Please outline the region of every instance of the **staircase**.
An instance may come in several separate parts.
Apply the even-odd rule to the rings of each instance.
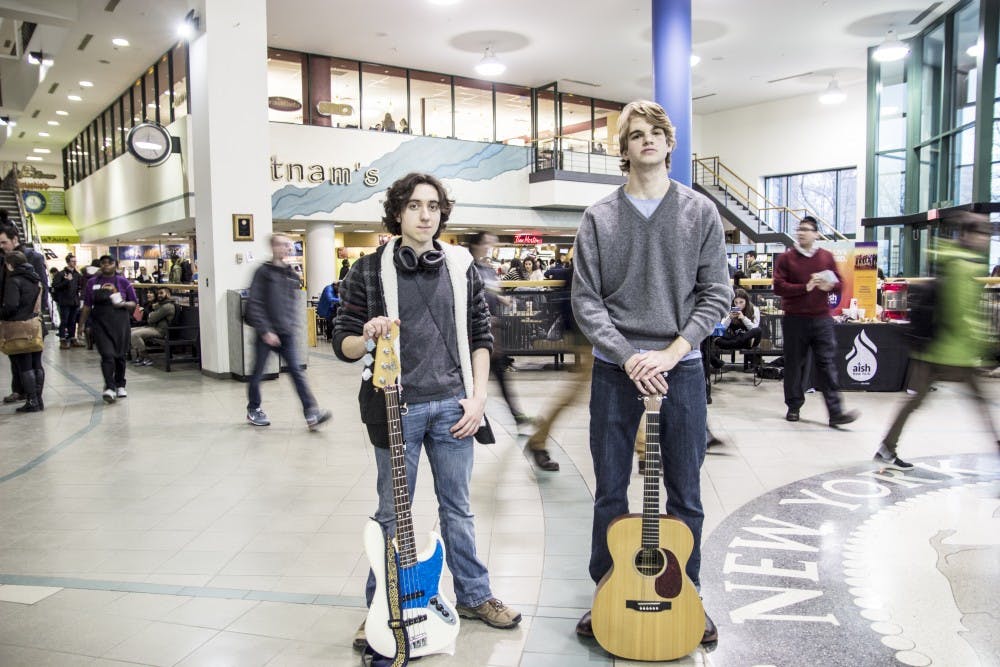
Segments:
[[[772,203],[761,193],[723,164],[717,156],[704,158],[694,156],[692,163],[692,183],[695,190],[707,196],[717,207],[721,215],[738,229],[754,243],[781,243],[788,247],[794,245],[795,239],[781,229],[795,229],[804,215],[811,215],[819,221],[820,238],[824,240],[849,240],[834,227],[806,209],[792,209]]]
[[[6,210],[11,223],[14,224],[18,231],[19,238],[25,241],[27,240],[25,230],[18,203],[18,197],[14,190],[10,189],[0,189],[0,209]]]

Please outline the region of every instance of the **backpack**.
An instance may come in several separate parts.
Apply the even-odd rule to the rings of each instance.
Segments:
[[[907,300],[909,324],[906,328],[905,336],[913,350],[920,351],[926,349],[938,332],[939,324],[938,319],[938,293],[940,289],[939,281],[935,279],[926,282],[912,283],[908,286]]]

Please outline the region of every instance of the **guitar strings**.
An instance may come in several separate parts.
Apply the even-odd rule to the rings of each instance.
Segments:
[[[401,505],[402,492],[405,488],[407,501],[409,498],[409,489],[406,465],[405,442],[402,437],[402,429],[398,398],[399,394],[398,385],[386,388],[386,401],[390,414],[390,443],[393,468],[402,470],[402,489],[398,487],[395,473],[393,483],[394,505]],[[397,512],[396,540],[399,560],[397,568],[402,589],[401,615],[404,623],[413,616],[412,611],[407,605],[410,601],[409,597],[416,589],[417,582],[412,566],[412,544],[404,543],[400,538],[401,533],[412,533],[412,524],[409,518],[411,507],[404,507],[403,511],[408,514],[402,516]],[[415,630],[414,626],[404,625],[404,633],[409,643],[411,628]]]

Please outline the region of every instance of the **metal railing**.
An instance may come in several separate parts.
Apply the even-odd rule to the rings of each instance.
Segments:
[[[619,163],[621,159],[616,155],[608,154],[605,146],[601,143],[569,136],[556,136],[535,140],[535,148],[534,171],[549,169],[620,176],[622,174]]]
[[[774,203],[723,163],[718,156],[702,157],[695,155],[692,159],[692,174],[694,181],[702,185],[722,189],[725,195],[734,199],[744,207],[758,222],[758,233],[787,234],[782,230],[792,228],[790,222],[797,226],[805,215],[811,215],[818,221],[821,240],[850,240],[846,236],[829,223],[807,209],[794,209]],[[783,223],[776,228],[768,222],[768,212],[773,212]]]

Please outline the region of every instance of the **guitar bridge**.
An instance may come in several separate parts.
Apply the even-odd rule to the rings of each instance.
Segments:
[[[640,612],[654,612],[669,611],[672,607],[671,601],[655,601],[633,600],[626,600],[626,608]]]

